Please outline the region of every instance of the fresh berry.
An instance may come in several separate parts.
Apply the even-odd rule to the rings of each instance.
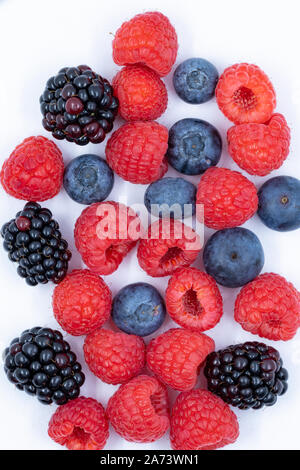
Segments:
[[[180,328],[175,328],[169,330],[153,339],[148,346],[147,353],[147,364],[150,370],[162,381],[174,389],[184,391],[194,388],[198,377],[199,367],[204,361],[207,355],[214,350],[214,341],[205,334]]]
[[[166,310],[164,300],[156,289],[149,284],[141,282],[128,285],[121,289],[115,297],[113,301],[112,316],[114,322],[122,331],[140,336],[146,336],[151,334],[157,330],[162,324],[165,318]]]
[[[37,201],[44,201],[52,198],[57,195],[61,188],[62,184],[64,165],[61,151],[58,148],[55,143],[44,137],[39,136],[37,137],[30,137],[26,139],[19,145],[15,149],[7,160],[3,164],[0,175],[1,183],[5,191],[10,195],[18,199]]]
[[[164,76],[169,73],[176,59],[178,48],[177,36],[175,30],[166,16],[159,12],[149,12],[137,15],[129,21],[123,23],[116,33],[113,42],[113,60],[117,65],[140,64],[145,65],[156,71],[160,76]]]
[[[167,164],[164,158],[167,149],[168,135],[167,129],[163,126],[155,122],[136,122],[125,124],[113,133],[106,146],[106,158],[109,165],[121,178],[132,183],[141,184],[148,184],[162,177],[167,172]]]
[[[168,95],[165,85],[156,72],[146,67],[139,65],[132,65],[123,68],[114,78],[113,83],[114,92],[119,100],[119,113],[126,121],[151,121],[160,117],[166,111],[168,100]]]
[[[265,225],[271,229],[282,232],[294,230],[300,228],[300,180],[289,176],[280,176],[267,180],[262,186],[258,192],[259,203],[257,214]]]
[[[145,346],[144,341],[140,337],[123,333],[110,331],[105,329],[98,329],[88,335],[85,340],[84,347],[84,352],[85,360],[90,370],[105,383],[114,384],[121,384],[127,382],[139,373],[145,364]]]
[[[74,270],[54,289],[53,298],[53,310],[55,318],[62,328],[70,334],[76,336],[87,334],[96,329],[101,327],[108,319],[110,315],[112,300],[111,293],[108,287],[102,279],[96,274],[88,270]]]
[[[114,174],[104,159],[92,154],[86,154],[75,158],[66,166],[63,181],[64,187],[69,196],[75,201],[79,203],[88,205],[96,202],[100,202],[107,198],[113,188],[114,180]]]
[[[200,104],[209,101],[215,94],[215,90],[219,77],[218,72],[215,66],[207,60],[200,58],[193,58],[185,60],[176,69],[173,76],[173,84],[176,92],[181,99],[188,103],[195,104]]]
[[[96,203],[84,209],[80,216],[76,221],[74,234],[76,247],[81,255],[84,262],[91,270],[99,274],[107,275],[115,272],[125,257],[136,244],[139,236],[137,232],[140,222],[138,217],[133,210],[122,204],[111,201],[108,202]]]
[[[300,294],[291,283],[287,282],[283,277],[273,273],[264,273],[245,286],[240,292],[235,303],[235,320],[240,323],[243,329],[252,333],[268,339],[276,341],[281,340],[286,341],[292,339],[296,333],[300,325]]]
[[[221,397],[225,402],[242,410],[251,409],[261,409],[264,405],[269,406],[275,405],[278,396],[283,395],[288,388],[287,384],[288,374],[286,369],[282,368],[282,360],[278,351],[272,347],[258,342],[247,342],[243,344],[232,345],[220,351],[211,353],[207,358],[204,372],[208,382],[208,389],[212,392]]]
[[[180,393],[176,400],[172,410],[170,438],[173,450],[212,450],[226,446],[235,442],[239,435],[239,427],[237,417],[226,403],[208,391],[200,389]]]
[[[65,446],[70,450],[99,450],[103,449],[108,438],[109,434],[109,424],[103,406],[98,402],[92,398],[86,398],[82,396],[58,408],[51,418],[48,429],[48,433],[51,439],[63,446]]]
[[[114,120],[118,110],[118,99],[114,96],[112,87],[107,80],[91,70],[91,68],[85,65],[75,67],[66,67],[60,70],[57,75],[52,77],[48,80],[44,91],[40,98],[40,105],[43,118],[42,124],[47,131],[51,132],[54,137],[61,140],[65,139],[70,142],[74,142],[79,145],[85,145],[91,142],[96,144],[102,142],[105,138],[106,134],[112,130]]]
[[[1,234],[4,239],[3,246],[7,252],[10,260],[18,263],[17,273],[23,278],[25,278],[28,285],[35,286],[40,283],[45,285],[49,280],[57,284],[65,277],[68,269],[68,263],[71,257],[71,253],[68,249],[68,243],[61,236],[58,222],[52,218],[52,214],[49,209],[43,208],[37,203],[33,202],[29,202],[25,205],[23,210],[17,213],[15,218],[4,224],[1,230]]]
[[[205,172],[200,181],[198,188],[196,201],[198,205],[203,205],[204,211],[204,222],[207,227],[218,230],[235,227],[243,224],[254,215],[257,210],[258,204],[258,199],[256,187],[253,183],[240,173],[224,168],[211,168]]]
[[[170,128],[169,135],[168,150],[166,156],[169,164],[179,172],[188,175],[198,175],[204,173],[209,167],[217,165],[220,159],[222,150],[222,142],[221,137],[217,129],[208,122],[198,119],[187,118],[177,122]]]
[[[59,331],[48,328],[35,327],[24,331],[21,335],[13,340],[5,351],[3,356],[5,373],[9,381],[13,383],[18,389],[26,392],[30,395],[35,395],[42,404],[50,404],[53,402],[58,405],[63,405],[68,401],[77,398],[80,392],[80,388],[84,382],[85,377],[81,370],[81,366],[76,360],[76,355],[71,351],[70,346],[67,342],[63,340],[63,336]]]
[[[228,151],[238,166],[253,175],[263,176],[267,175],[274,170],[280,168],[289,153],[290,139],[290,130],[284,117],[280,114],[274,114],[267,123],[257,123],[241,124],[230,128],[227,133],[228,145]]]
[[[128,441],[147,443],[155,441],[159,439],[165,434],[169,427],[169,418],[168,397],[166,388],[154,377],[150,377],[145,375],[141,375],[120,386],[120,387],[110,399],[108,403],[107,412],[110,422],[116,432]]]
[[[267,76],[258,66],[245,63],[240,63],[227,68],[220,77],[216,89],[216,95],[217,103],[220,109],[228,119],[236,124],[249,123],[266,123],[271,117],[276,105],[276,95],[272,84]]]
[[[190,227],[177,220],[160,219],[149,226],[147,236],[140,241],[137,254],[139,263],[142,269],[149,275],[153,277],[160,277],[170,275],[178,268],[191,265],[196,259],[202,246],[200,238],[194,230]]]
[[[227,287],[239,287],[251,281],[260,274],[264,264],[264,253],[262,245],[258,238],[252,231],[239,227],[229,229],[225,229],[214,233],[206,243],[203,253],[203,259],[205,270],[220,284]]]
[[[167,310],[170,316],[176,323],[185,328],[200,332],[208,330],[214,327],[220,320],[223,313],[223,300],[217,285],[213,278],[207,274],[195,268],[179,268],[170,278],[166,292],[166,304]]]

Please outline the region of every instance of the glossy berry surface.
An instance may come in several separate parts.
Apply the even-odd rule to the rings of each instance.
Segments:
[[[112,318],[114,322],[119,328],[127,333],[142,336],[146,336],[155,332],[162,324],[165,318],[166,312],[164,300],[157,290],[149,284],[140,282],[126,286],[120,290],[113,300],[112,314]]]
[[[217,283],[227,287],[239,287],[251,281],[260,274],[264,264],[264,253],[263,248],[259,239],[252,231],[239,227],[221,230],[213,234],[207,242],[204,248],[203,255],[203,259],[205,270],[215,279]]]
[[[4,224],[1,230],[1,235],[4,240],[2,245],[7,252],[10,260],[18,264],[17,272],[21,277],[25,279],[28,285],[33,286],[51,281],[57,284],[62,281],[66,274],[68,269],[68,263],[72,255],[68,248],[68,243],[62,238],[58,222],[52,218],[52,214],[50,210],[42,207],[37,203],[33,202],[29,202],[25,205],[23,210],[17,213],[15,218]]]
[[[215,91],[219,76],[216,68],[213,64],[206,60],[201,58],[193,58],[185,60],[176,69],[173,76],[173,84],[176,92],[181,99],[188,103],[195,104],[200,104],[208,101],[213,98]]]
[[[44,404],[49,404],[54,403],[58,405],[62,405],[73,399],[77,398],[80,392],[80,388],[85,381],[85,377],[81,370],[81,366],[77,361],[76,356],[71,350],[69,344],[64,340],[62,335],[59,331],[48,328],[35,327],[24,331],[19,337],[14,339],[4,353],[4,369],[8,380],[14,384],[18,389],[26,392],[30,395],[36,396],[39,401]]]
[[[265,406],[271,406],[275,404],[278,396],[284,395],[288,387],[287,383],[288,377],[287,371],[282,367],[283,363],[278,351],[272,347],[258,342],[245,342],[247,343],[229,346],[225,349],[210,354],[207,358],[204,372],[208,382],[208,389],[212,392],[221,397],[225,402],[242,410],[251,409],[259,409]]]
[[[291,231],[300,228],[300,180],[290,176],[278,176],[268,180],[263,184],[258,192],[259,203],[257,213],[261,220],[269,228],[281,232]]]
[[[85,145],[89,143],[101,143],[105,138],[106,134],[112,130],[114,120],[118,110],[118,100],[114,95],[112,87],[109,82],[98,74],[92,71],[91,68],[85,65],[75,67],[66,67],[60,70],[57,75],[49,78],[44,91],[40,98],[40,106],[43,117],[42,123],[44,128],[48,131],[52,133],[52,136],[60,140],[66,139],[70,142],[74,142],[79,145]]]
[[[96,202],[100,202],[107,198],[112,190],[114,182],[114,174],[108,165],[105,160],[94,154],[86,154],[75,158],[66,166],[64,174],[63,185],[68,195],[74,200],[79,203],[88,205]]]
[[[166,156],[169,164],[179,172],[188,175],[198,175],[204,173],[209,167],[217,165],[220,159],[222,150],[222,142],[221,137],[217,129],[208,122],[198,119],[187,118],[179,121],[174,124],[169,131],[168,150]]]

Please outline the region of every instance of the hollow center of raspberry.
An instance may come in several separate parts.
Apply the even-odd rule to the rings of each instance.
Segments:
[[[191,288],[184,294],[183,299],[183,305],[185,309],[186,312],[191,315],[198,316],[203,312],[203,308],[197,297],[197,293]]]
[[[163,267],[165,267],[171,263],[172,264],[175,266],[178,262],[183,252],[182,249],[181,249],[177,247],[170,247],[160,260],[160,265]]]
[[[236,105],[237,105],[242,109],[247,111],[251,110],[255,107],[257,103],[257,99],[255,94],[254,93],[251,89],[244,86],[242,86],[236,90],[233,95],[233,99]]]
[[[74,426],[73,431],[69,439],[72,443],[72,447],[73,447],[75,451],[75,448],[82,449],[86,447],[90,439],[90,434],[85,431],[85,430],[78,426]]]

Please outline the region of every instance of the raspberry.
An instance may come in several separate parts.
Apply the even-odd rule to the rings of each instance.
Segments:
[[[64,166],[63,160],[61,152],[55,143],[41,136],[27,138],[19,145],[15,149],[7,160],[3,164],[0,176],[2,185],[5,191],[10,195],[18,199],[34,201],[44,201],[52,198],[58,194],[62,185]]]
[[[207,227],[218,230],[235,227],[243,224],[254,215],[258,207],[258,200],[257,191],[255,185],[239,172],[234,171],[224,168],[209,168],[202,177],[198,186],[197,197],[197,204],[204,206],[204,222]]]
[[[123,68],[115,77],[113,81],[114,91],[119,100],[119,111],[121,116],[128,121],[142,121],[155,120],[163,114],[167,107],[168,97],[166,88],[163,82],[155,72],[147,67],[136,65],[132,65]]]
[[[148,345],[147,354],[147,364],[151,371],[159,377],[164,383],[177,390],[184,391],[192,389],[196,384],[199,371],[199,367],[204,361],[207,355],[214,350],[214,341],[205,334],[191,331],[186,329],[175,328],[169,330],[153,339]]]
[[[137,254],[139,263],[142,269],[149,275],[153,277],[160,277],[172,274],[178,268],[184,266],[188,266],[195,261],[201,248],[201,243],[200,238],[193,229],[177,220],[162,219],[149,226],[148,231],[147,238],[141,240],[139,245]]]
[[[290,138],[290,130],[284,117],[280,114],[274,114],[266,124],[253,123],[255,124],[243,124],[231,127],[228,131],[227,135],[228,141],[228,149],[231,156],[236,163],[244,170],[253,175],[266,176],[272,171],[281,167],[289,152]]]
[[[145,375],[141,375],[122,385],[110,399],[108,403],[107,412],[110,421],[115,431],[125,439],[129,441],[138,442],[152,442],[160,438],[165,434],[169,427],[169,415],[167,389],[154,377],[150,377]]]
[[[166,292],[166,304],[167,310],[172,319],[181,326],[199,332],[205,331],[214,327],[219,322],[223,312],[223,300],[215,280],[209,275],[194,268],[187,267],[178,269],[169,280],[168,286]]]
[[[177,36],[175,30],[166,16],[159,12],[149,12],[137,15],[129,21],[122,24],[116,33],[113,42],[113,59],[116,64],[120,65],[124,65],[140,63],[146,65],[154,70],[161,76],[167,75],[170,71],[176,59],[178,48]]]
[[[86,362],[91,371],[104,382],[115,385],[125,383],[138,374],[144,366],[145,362],[145,345],[143,339],[137,336],[103,329],[100,329],[93,332],[86,337],[84,345],[84,353]]]
[[[95,203],[85,209],[76,221],[74,234],[76,247],[80,253],[85,264],[93,271],[99,274],[107,275],[115,272],[125,257],[136,244],[138,237],[137,231],[140,226],[140,220],[133,210],[122,204],[111,201],[106,201],[101,203]]]
[[[82,270],[78,269],[73,271],[54,289],[53,298],[53,306],[54,316],[62,328],[70,334],[76,336],[85,335],[96,329],[101,327],[107,320],[110,314],[112,302],[111,292],[103,280],[96,274],[88,270]]]
[[[138,184],[148,184],[162,177],[167,170],[167,164],[164,158],[168,145],[168,132],[165,127],[155,122],[135,122],[126,124],[113,133],[106,146],[106,158],[108,163],[113,170],[126,181]]]
[[[235,442],[239,435],[239,427],[236,415],[231,411],[230,407],[219,398],[205,390],[198,389],[179,394],[172,409],[170,439],[173,450],[214,450]]]
[[[271,117],[276,105],[276,95],[272,84],[267,76],[258,66],[245,63],[236,64],[226,69],[221,76],[216,88],[216,95],[217,103],[220,109],[228,119],[236,124],[249,123],[263,123],[269,120]]]
[[[271,273],[264,273],[243,287],[236,299],[234,316],[236,321],[240,323],[243,329],[257,335],[274,341],[281,340],[286,341],[292,339],[296,333],[300,323],[300,293],[295,289],[293,285],[277,274]]]
[[[48,431],[49,437],[59,444],[66,447],[70,450],[99,450],[103,449],[108,438],[109,434],[109,424],[103,406],[98,402],[92,398],[86,398],[82,396],[58,408],[52,416],[49,423]]]

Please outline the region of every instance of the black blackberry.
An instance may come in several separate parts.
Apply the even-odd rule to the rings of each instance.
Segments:
[[[207,358],[204,373],[208,381],[208,389],[212,392],[219,396],[227,403],[242,409],[258,409],[264,406],[271,406],[275,404],[277,400],[277,396],[283,395],[287,390],[288,371],[282,367],[282,360],[278,351],[274,348],[258,342],[245,342],[247,343],[230,346],[223,350],[209,354]]]
[[[40,103],[41,111],[44,117],[42,122],[45,129],[52,132],[53,137],[61,140],[66,139],[70,142],[74,142],[80,145],[85,145],[91,142],[96,144],[101,142],[105,139],[105,135],[112,130],[114,120],[118,110],[118,99],[114,96],[112,87],[108,81],[93,71],[87,65],[82,65],[77,67],[66,67],[60,70],[57,75],[50,78],[47,82],[45,90],[40,98]]]
[[[4,239],[3,246],[7,252],[10,260],[19,264],[17,271],[20,276],[26,279],[27,284],[34,286],[40,283],[45,285],[49,280],[57,284],[65,277],[68,269],[68,262],[71,257],[71,253],[68,249],[68,243],[62,238],[59,229],[59,224],[52,218],[52,214],[49,209],[43,208],[37,203],[28,201],[23,210],[17,213],[15,218],[4,224],[1,230],[1,234]]]
[[[36,395],[39,401],[44,404],[50,404],[54,402],[58,405],[64,404],[70,400],[78,397],[80,392],[80,388],[85,381],[85,377],[81,370],[81,366],[76,360],[76,355],[71,351],[70,346],[63,338],[62,334],[59,331],[48,328],[34,327],[23,332],[19,337],[12,340],[9,347],[3,352],[4,369],[8,379],[20,390],[24,391],[31,395]]]

